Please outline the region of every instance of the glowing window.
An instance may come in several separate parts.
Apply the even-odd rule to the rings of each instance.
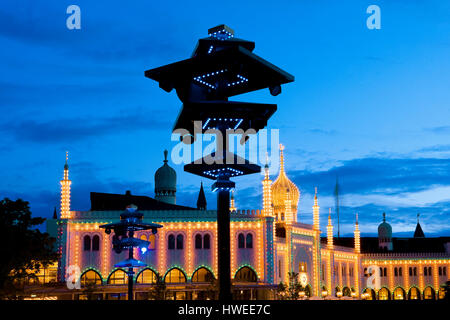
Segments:
[[[98,272],[97,272],[93,270],[87,270],[81,277],[80,282],[81,286],[96,285],[101,285],[102,283],[101,277]]]
[[[157,282],[157,277],[156,273],[152,270],[147,268],[140,272],[136,280],[137,283],[146,284],[153,284]]]
[[[243,267],[236,272],[235,280],[238,282],[257,282],[257,278],[256,274],[251,268],[247,267]]]
[[[203,267],[201,268],[200,268],[196,271],[195,272],[192,277],[192,282],[211,282],[214,278],[213,274],[207,269]]]
[[[121,269],[118,269],[111,274],[108,279],[108,284],[112,284],[116,285],[125,284],[128,282],[128,277],[126,273]]]
[[[180,269],[176,268],[172,268],[167,274],[165,278],[165,282],[168,283],[182,283],[186,282],[186,277],[183,272]]]

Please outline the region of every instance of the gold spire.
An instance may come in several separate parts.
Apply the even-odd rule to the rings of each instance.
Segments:
[[[266,153],[265,175],[263,182],[262,180],[263,188],[263,215],[266,216],[273,216],[272,197],[272,193],[271,186],[272,182],[270,179],[269,172],[269,168],[268,161],[269,163],[268,153]]]
[[[60,182],[61,186],[61,206],[60,215],[61,219],[65,219],[70,218],[70,211],[71,189],[71,180],[69,180],[69,176],[68,155],[68,151],[66,151],[66,155],[64,169],[64,173],[63,178]]]
[[[331,208],[329,208],[329,212],[327,230],[327,245],[328,249],[332,250],[333,248],[333,226],[331,222]]]
[[[313,226],[315,230],[319,230],[320,229],[319,218],[319,209],[320,207],[318,205],[317,191],[317,187],[315,187],[314,205],[313,208]]]
[[[280,152],[280,173],[283,172],[284,172],[284,154],[283,156],[284,145],[280,144],[279,146]]]

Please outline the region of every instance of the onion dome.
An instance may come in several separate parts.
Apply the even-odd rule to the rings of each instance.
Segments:
[[[284,165],[284,156],[283,154],[284,146],[280,144],[280,170],[279,174],[277,178],[271,186],[271,188],[273,203],[275,213],[285,211],[286,205],[286,201],[288,198],[291,202],[291,212],[296,216],[297,212],[297,208],[300,196],[300,192],[296,185],[288,178],[285,172]],[[296,221],[296,219],[293,220]]]
[[[380,241],[384,242],[388,242],[391,240],[392,236],[392,228],[390,224],[386,222],[386,215],[387,214],[383,213],[383,221],[378,227],[378,237]]]
[[[172,204],[176,204],[176,171],[168,165],[167,154],[168,156],[168,151],[164,149],[164,159],[165,157],[164,163],[156,172],[154,177],[155,179],[155,199],[161,201]]]

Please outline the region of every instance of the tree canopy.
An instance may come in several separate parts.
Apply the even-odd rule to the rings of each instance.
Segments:
[[[17,289],[17,285],[27,278],[36,274],[40,268],[45,267],[57,260],[57,254],[54,246],[56,239],[52,237],[47,233],[43,233],[36,228],[45,221],[45,218],[37,217],[32,217],[28,202],[19,199],[15,201],[6,198],[0,201],[0,256],[2,259],[0,266],[0,295],[5,296],[14,296]]]

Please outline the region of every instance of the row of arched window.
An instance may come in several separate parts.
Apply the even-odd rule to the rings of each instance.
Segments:
[[[195,249],[210,249],[210,235],[208,234],[203,235],[203,238],[201,234],[197,234],[195,237]]]
[[[432,267],[424,267],[423,270],[423,275],[426,276],[432,276]],[[409,267],[409,275],[410,277],[417,276],[417,267]],[[395,267],[394,270],[394,276],[402,277],[402,267]],[[380,277],[387,277],[387,270],[386,266],[385,268],[380,267]],[[439,267],[439,276],[445,276],[446,274],[446,268],[445,266],[443,267]],[[368,276],[367,272],[367,268],[364,269],[365,276]]]
[[[239,233],[238,236],[238,247],[239,249],[246,248],[253,248],[253,236],[251,233],[247,233],[245,236],[244,233]]]
[[[89,235],[85,235],[83,239],[83,245],[84,251],[99,251],[100,243],[100,238],[97,234],[92,237],[92,241],[91,242],[91,238]]]
[[[245,266],[236,271],[235,280],[238,282],[257,282],[257,276],[254,270],[249,267]],[[91,269],[83,273],[80,278],[81,286],[86,286],[90,284],[101,285],[102,283],[102,279],[100,275],[97,271]],[[157,283],[158,277],[156,272],[149,268],[146,268],[139,273],[136,278],[136,283],[141,284],[153,284]],[[164,276],[164,282],[169,283],[183,283],[187,282],[187,278],[184,272],[178,268],[173,268]],[[215,278],[212,272],[204,267],[199,267],[194,273],[191,278],[191,282],[210,282]],[[121,269],[117,269],[108,276],[107,284],[115,285],[128,284],[128,276],[125,271]]]
[[[445,295],[444,290],[440,290],[436,291],[431,287],[429,286],[424,289],[422,294],[417,287],[411,287],[408,293],[401,287],[397,287],[391,292],[388,288],[384,287],[380,288],[380,289],[376,295],[375,290],[368,288],[364,289],[364,293],[368,294],[366,299],[370,300],[374,300],[378,297],[378,300],[407,300],[417,300],[426,299],[424,300],[443,299]]]

